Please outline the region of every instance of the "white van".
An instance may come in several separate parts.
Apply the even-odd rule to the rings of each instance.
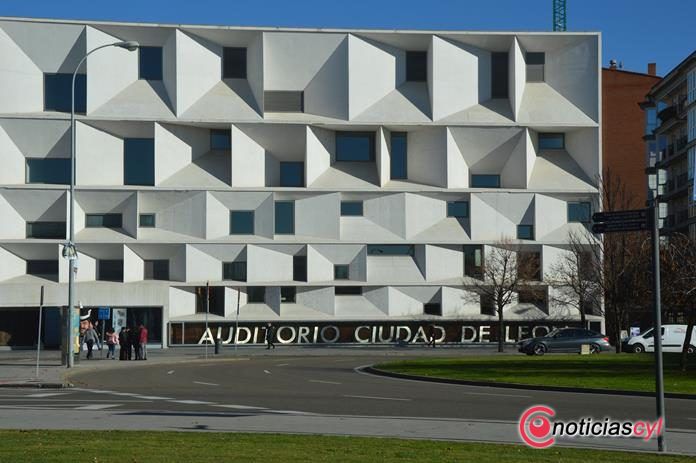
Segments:
[[[682,352],[683,345],[686,337],[687,325],[662,325],[662,344],[663,352]],[[635,353],[650,352],[654,352],[654,339],[653,335],[654,329],[651,328],[636,336],[631,337],[627,342],[629,350]],[[692,353],[696,352],[696,333],[692,331],[692,337],[688,352]]]

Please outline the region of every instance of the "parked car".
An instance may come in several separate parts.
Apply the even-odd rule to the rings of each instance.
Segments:
[[[662,344],[663,352],[682,352],[687,330],[687,325],[662,325]],[[636,336],[631,337],[626,344],[626,351],[635,353],[654,352],[654,329],[651,328]],[[696,353],[696,333],[692,331],[691,343],[688,348],[688,353]]]
[[[583,344],[590,345],[590,353],[598,353],[613,350],[608,338],[604,335],[590,330],[578,328],[563,328],[555,329],[545,336],[521,340],[517,343],[519,352],[529,355],[543,355],[548,352],[579,352]]]

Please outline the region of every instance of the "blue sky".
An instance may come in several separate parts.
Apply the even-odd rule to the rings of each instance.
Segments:
[[[513,30],[550,30],[552,0],[225,0],[122,0],[118,2],[103,0],[1,0],[0,16],[14,16],[194,24],[214,24],[260,26],[323,27],[410,29]],[[611,58],[623,61],[625,69],[644,72],[649,61],[657,62],[659,74],[663,75],[696,48],[696,0],[568,0],[568,31],[601,31],[603,35],[603,65]]]

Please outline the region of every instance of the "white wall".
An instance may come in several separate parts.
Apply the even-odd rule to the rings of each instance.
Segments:
[[[102,186],[123,185],[124,175],[123,139],[83,123],[77,121],[76,130],[76,184],[81,185],[98,185]]]

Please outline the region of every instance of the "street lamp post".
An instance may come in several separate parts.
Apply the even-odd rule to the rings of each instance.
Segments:
[[[68,313],[67,318],[68,334],[67,363],[67,368],[72,368],[74,365],[74,335],[73,316],[75,293],[74,282],[76,269],[77,251],[75,246],[74,225],[75,192],[76,162],[75,150],[76,146],[75,127],[75,86],[76,76],[80,68],[90,54],[101,49],[114,46],[125,49],[129,51],[134,51],[139,48],[139,43],[134,41],[123,41],[108,44],[97,47],[87,53],[78,64],[72,76],[71,93],[71,117],[70,121],[71,133],[71,170],[70,193],[69,222],[69,238],[63,249],[62,254],[64,258],[68,259],[69,263],[68,296]]]

